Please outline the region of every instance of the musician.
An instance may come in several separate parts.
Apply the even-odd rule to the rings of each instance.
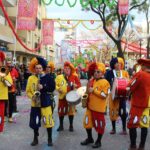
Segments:
[[[93,85],[91,85],[92,79],[89,80],[90,83],[88,87],[89,97],[86,111],[84,116],[83,125],[86,130],[87,134],[87,138],[83,141],[82,140],[81,145],[87,145],[91,143],[93,143],[95,144],[92,147],[95,148],[101,147],[101,140],[104,133],[105,125],[105,120],[104,115],[107,103],[107,101],[106,99],[110,90],[110,86],[109,82],[105,79],[104,80],[105,66],[103,63],[95,63],[95,67],[94,64],[91,64],[93,67],[95,72],[94,73]],[[94,142],[92,135],[92,128],[94,127],[98,135],[97,138],[98,139]],[[90,73],[93,70],[89,70]]]
[[[3,63],[5,59],[5,56],[3,52],[0,52],[0,132],[3,132],[4,126],[4,116],[5,106],[5,102],[8,101],[8,86],[9,88],[12,84],[12,77],[11,79],[10,73],[6,74],[6,70],[5,67],[2,67]]]
[[[142,66],[140,71],[135,74],[129,83],[127,89],[132,95],[131,98],[131,106],[129,116],[128,126],[130,135],[130,141],[131,143],[130,148],[133,149],[131,150],[136,149],[136,143],[137,133],[136,128],[140,127],[141,129],[141,139],[139,147],[139,150],[144,150],[146,140],[148,132],[148,129],[150,125],[150,60],[146,59],[139,59],[138,61],[138,65],[139,64]]]
[[[56,76],[56,75],[54,71],[55,69],[54,63],[50,61],[49,60],[46,71],[49,75],[50,73],[50,77],[51,75],[55,80]]]
[[[68,106],[68,104],[64,96],[62,99],[60,98],[58,106],[58,112],[59,116],[60,124],[57,130],[57,131],[61,131],[65,128],[63,128],[63,124],[64,116],[67,115],[69,116],[69,124],[70,122],[69,131],[72,132],[73,132],[74,128],[73,130],[73,121],[75,113],[75,106]],[[81,85],[80,81],[75,72],[75,69],[73,65],[69,62],[65,62],[64,65],[64,76],[67,83],[67,92],[68,92],[75,89],[79,88]],[[64,94],[64,92],[61,88],[57,91],[61,94],[60,95]]]
[[[53,77],[48,74],[45,74],[44,71],[46,71],[47,64],[45,60],[44,59],[40,57],[36,57],[31,60],[29,67],[30,72],[34,73],[33,74],[33,75],[29,77],[26,89],[26,92],[28,96],[31,100],[31,106],[30,121],[29,125],[31,129],[32,128],[34,132],[34,138],[32,144],[31,142],[31,146],[35,146],[38,144],[39,128],[41,125],[41,117],[44,124],[44,126],[47,130],[48,136],[48,146],[52,146],[53,145],[52,140],[52,128],[54,125],[54,121],[52,115],[53,97],[51,97],[51,93],[55,90],[55,82]],[[40,103],[37,102],[41,101],[40,102]]]
[[[127,116],[126,103],[126,98],[117,98],[113,100],[112,101],[112,96],[109,96],[110,100],[109,101],[109,111],[110,119],[112,122],[112,132],[111,130],[110,134],[115,134],[116,132],[116,121],[118,118],[118,114],[121,118],[122,122],[122,130],[123,130],[120,134],[126,135],[127,134],[126,129],[126,120]],[[112,86],[115,78],[126,78],[128,79],[129,77],[128,72],[122,69],[124,69],[124,60],[121,58],[112,58],[111,62],[110,63],[111,70],[107,71],[105,75],[105,77],[110,84],[112,89]]]

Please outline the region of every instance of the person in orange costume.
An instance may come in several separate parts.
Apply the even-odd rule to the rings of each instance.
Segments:
[[[136,149],[136,141],[137,135],[136,128],[140,127],[141,129],[141,141],[139,146],[139,150],[144,150],[145,144],[149,126],[150,126],[150,60],[146,59],[139,59],[137,63],[141,65],[141,70],[134,75],[132,79],[129,83],[127,89],[128,90],[130,91],[132,95],[131,98],[131,107],[129,117],[128,125],[130,136],[131,146],[130,144],[130,149]]]
[[[69,106],[66,100],[67,99],[62,99],[64,100],[59,101],[58,108],[59,112],[59,116],[60,124],[57,130],[57,131],[61,131],[65,128],[63,128],[63,124],[64,116],[68,114],[69,118],[69,124],[70,122],[69,130],[71,133],[74,129],[73,128],[73,121],[75,113],[75,106]],[[65,62],[64,65],[64,76],[67,82],[67,94],[70,91],[78,88],[81,87],[81,84],[79,79],[76,73],[75,68],[70,62]],[[57,91],[61,94],[62,94],[61,88],[60,90]],[[63,110],[68,110],[64,112]],[[59,108],[64,108],[62,109]]]
[[[87,145],[94,142],[92,135],[92,128],[93,126],[98,134],[98,135],[97,139],[92,147],[95,148],[101,147],[101,140],[104,133],[105,125],[105,120],[104,115],[107,103],[107,101],[106,99],[110,91],[110,86],[109,82],[105,79],[104,80],[105,66],[103,63],[96,63],[96,65],[94,75],[94,79],[93,86],[88,88],[89,96],[87,107],[84,118],[83,123],[84,128],[86,129],[87,135],[88,136],[85,140],[81,142],[81,145]],[[95,66],[92,63],[93,67]],[[91,78],[90,83],[92,80]]]

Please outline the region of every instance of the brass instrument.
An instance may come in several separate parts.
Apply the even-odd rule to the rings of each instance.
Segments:
[[[6,86],[11,87],[11,85],[5,78],[8,74],[7,75],[6,68],[5,67],[1,67],[0,72],[0,81],[3,82]]]
[[[41,105],[41,98],[40,100],[41,93],[38,88],[38,86],[40,83],[40,79],[41,75],[38,75],[38,80],[34,94],[32,98],[33,101],[35,101],[35,105],[36,107],[40,107]]]
[[[87,91],[81,98],[82,103],[82,107],[85,108],[87,107],[88,96],[89,98]]]

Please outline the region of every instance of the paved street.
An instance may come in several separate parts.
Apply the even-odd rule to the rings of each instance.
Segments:
[[[58,121],[57,110],[55,107],[54,116],[55,122],[55,126],[53,130],[53,138],[54,146],[52,147],[48,147],[47,144],[47,134],[46,130],[41,127],[40,132],[39,141],[40,139],[39,145],[35,147],[31,147],[30,145],[31,139],[32,141],[33,135],[32,130],[28,127],[30,108],[30,102],[26,96],[25,97],[25,93],[23,96],[17,97],[18,103],[18,107],[19,113],[14,116],[15,123],[9,124],[11,123],[6,123],[5,126],[5,130],[4,132],[0,134],[0,150],[90,150],[92,149],[91,145],[87,146],[81,146],[80,143],[83,139],[85,139],[86,135],[85,131],[82,126],[82,120],[83,114],[85,110],[83,109],[82,109],[81,105],[78,105],[77,110],[77,114],[74,121],[74,127],[75,131],[71,133],[68,130],[69,125],[68,122],[68,118],[66,117],[64,122],[64,126],[65,130],[59,133],[55,130],[58,128]],[[117,126],[117,134],[115,135],[110,135],[109,132],[111,129],[109,118],[110,117],[106,116],[107,123],[106,132],[103,138],[101,150],[127,150],[129,143],[129,135],[124,136],[120,135],[119,136],[119,131],[121,131],[121,126],[120,121],[118,121]],[[146,147],[146,150],[150,150],[150,135],[148,135],[148,139]],[[94,139],[96,139],[96,135],[94,129],[93,131]],[[139,138],[137,141],[139,142]]]

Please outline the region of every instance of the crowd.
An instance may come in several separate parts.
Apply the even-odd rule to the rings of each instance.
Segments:
[[[65,62],[63,68],[59,68],[55,70],[55,66],[52,62],[48,62],[39,56],[32,59],[28,67],[24,65],[18,66],[13,66],[11,62],[3,57],[0,60],[0,132],[3,132],[4,122],[4,116],[8,117],[8,122],[13,123],[12,113],[17,111],[16,95],[21,95],[24,90],[31,101],[31,108],[29,124],[30,128],[33,129],[34,138],[30,145],[35,146],[38,144],[39,129],[41,126],[41,119],[43,122],[44,126],[47,130],[48,140],[48,146],[53,146],[52,137],[52,129],[54,125],[53,112],[55,106],[54,97],[54,91],[57,90],[59,94],[58,110],[59,124],[57,131],[59,132],[64,130],[64,118],[67,114],[69,121],[69,131],[72,132],[74,131],[73,121],[76,114],[76,106],[69,104],[65,96],[70,92],[81,87],[80,79],[88,79],[86,94],[87,96],[84,100],[86,110],[83,119],[83,126],[87,134],[87,138],[80,143],[83,146],[94,143],[92,147],[97,148],[101,147],[101,140],[105,131],[106,122],[104,115],[107,107],[109,106],[109,114],[112,125],[112,129],[109,134],[116,134],[117,131],[116,126],[116,121],[120,115],[122,126],[122,135],[127,135],[127,128],[129,129],[130,141],[129,149],[133,150],[137,149],[136,139],[137,137],[136,128],[141,127],[141,139],[138,150],[144,150],[146,139],[148,132],[148,128],[150,124],[150,120],[149,116],[150,108],[150,60],[144,59],[140,59],[134,67],[128,71],[124,70],[124,60],[121,58],[112,58],[108,69],[105,64],[94,61],[89,62],[86,68],[82,68],[80,64],[76,69],[73,64],[69,62]],[[128,81],[125,89],[126,93],[126,96],[119,97],[113,96],[113,86],[116,79],[119,83],[119,79],[122,79]],[[131,100],[131,106],[129,114],[127,113],[126,104],[127,100]],[[98,139],[94,140],[92,134],[92,128],[96,129]],[[126,121],[128,116],[128,122]]]

